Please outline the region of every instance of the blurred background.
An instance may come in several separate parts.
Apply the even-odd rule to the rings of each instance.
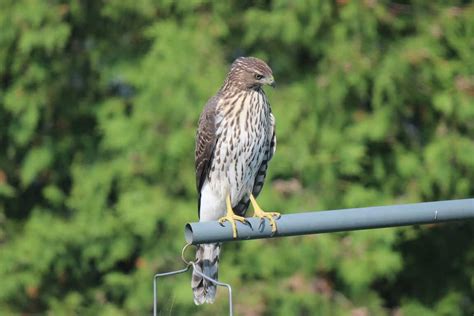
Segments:
[[[179,253],[184,244],[183,227],[186,222],[198,220],[194,168],[194,138],[198,117],[207,99],[219,89],[233,59],[241,55],[262,57],[273,69],[278,89],[266,89],[277,121],[278,144],[259,203],[266,209],[284,213],[474,197],[474,4],[470,1],[283,1],[256,1],[48,0],[0,0],[0,315],[145,315],[151,312],[153,274],[183,267]],[[233,285],[236,315],[472,315],[474,308],[474,224],[458,223],[352,232],[225,244],[221,258],[220,279]],[[189,274],[168,279],[160,284],[160,308],[162,315],[224,315],[227,311],[227,292],[220,289],[216,304],[194,307]]]

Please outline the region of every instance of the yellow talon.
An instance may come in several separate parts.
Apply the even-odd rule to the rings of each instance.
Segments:
[[[274,217],[278,218],[277,219],[281,216],[280,213],[276,212],[267,212],[263,211],[257,203],[257,202],[253,194],[250,194],[250,200],[254,209],[254,217],[258,217],[261,219],[267,218],[270,222],[270,224],[272,228],[272,233],[276,233],[277,229],[276,223]]]
[[[218,220],[220,224],[222,224],[226,221],[228,221],[231,223],[232,227],[233,234],[233,238],[237,238],[237,234],[236,221],[239,221],[246,224],[247,220],[243,217],[234,214],[231,204],[230,195],[227,195],[226,200],[226,205],[227,211],[226,216],[222,217]]]

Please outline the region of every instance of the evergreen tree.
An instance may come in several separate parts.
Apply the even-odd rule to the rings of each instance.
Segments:
[[[207,99],[217,91],[232,60],[241,55],[254,55],[267,61],[273,69],[279,88],[268,93],[277,122],[278,145],[260,201],[264,207],[281,213],[474,197],[474,5],[469,1],[227,1],[156,1],[148,0],[70,1],[4,0],[0,2],[0,294],[0,314],[123,315],[150,313],[152,300],[153,273],[179,268],[184,223],[197,220],[194,172],[194,138],[198,116]],[[220,279],[233,284],[237,315],[393,315],[470,315],[474,309],[474,223],[466,223],[399,228],[233,243],[228,244],[222,255]],[[224,314],[228,307],[223,290],[214,305],[194,307],[189,275],[162,281],[159,308],[172,314]]]

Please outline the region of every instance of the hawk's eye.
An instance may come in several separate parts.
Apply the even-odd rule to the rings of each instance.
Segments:
[[[256,75],[254,76],[256,80],[261,80],[263,77],[263,75],[258,74],[254,74]]]

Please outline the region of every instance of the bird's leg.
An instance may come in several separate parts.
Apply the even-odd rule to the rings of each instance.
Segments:
[[[254,217],[258,217],[262,220],[266,218],[269,219],[271,227],[272,227],[272,233],[275,233],[277,230],[276,222],[274,217],[278,218],[280,217],[280,213],[276,212],[266,212],[261,209],[252,193],[251,195],[250,193],[250,200],[254,209]]]
[[[225,222],[225,221],[229,221],[231,223],[232,227],[233,234],[233,238],[237,238],[237,234],[236,221],[241,221],[239,222],[245,223],[247,222],[245,218],[237,215],[234,212],[232,208],[231,201],[229,193],[226,197],[226,205],[227,211],[226,216],[222,217],[218,220],[221,224]]]

